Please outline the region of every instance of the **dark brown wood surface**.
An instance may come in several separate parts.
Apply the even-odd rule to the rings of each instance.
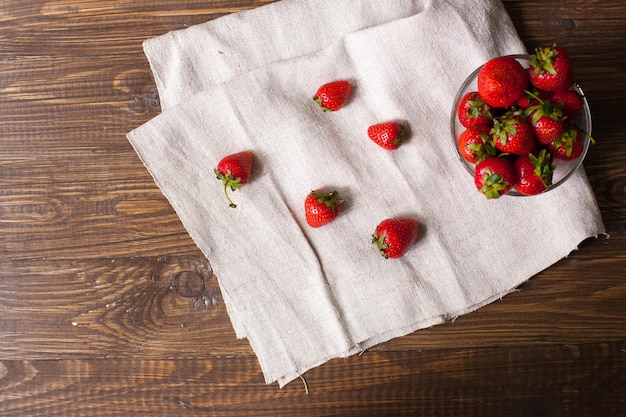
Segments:
[[[626,128],[626,4],[621,0],[536,0],[503,2],[528,48],[557,42],[569,50],[593,113],[593,135],[597,141],[584,162],[610,237],[589,238],[572,255],[534,277],[514,294],[457,320],[384,343],[357,356],[334,360],[310,371],[281,390],[275,385],[266,385],[249,343],[235,339],[211,265],[201,254],[125,138],[124,134],[160,113],[158,94],[140,43],[148,38],[272,1],[214,0],[34,0],[0,2],[0,416],[487,416],[626,416],[626,140],[623,133]]]

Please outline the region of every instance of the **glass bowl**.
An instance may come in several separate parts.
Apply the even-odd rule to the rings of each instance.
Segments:
[[[576,83],[575,88],[582,97],[583,101],[583,109],[580,116],[571,121],[585,133],[583,150],[580,156],[576,159],[569,161],[554,160],[553,162],[556,166],[553,175],[552,184],[548,187],[542,193],[552,190],[564,183],[569,178],[570,178],[582,163],[587,153],[589,146],[592,127],[591,116],[590,110],[582,88]],[[453,103],[451,115],[451,137],[453,142],[454,148],[461,163],[468,172],[473,178],[475,165],[463,158],[460,153],[457,146],[458,137],[466,129],[460,123],[457,116],[457,108],[458,104],[465,94],[469,92],[477,91],[477,77],[482,65],[468,76],[459,89]],[[529,55],[509,55],[521,63],[524,68],[530,67],[530,59]],[[513,188],[504,195],[517,196],[527,196]]]

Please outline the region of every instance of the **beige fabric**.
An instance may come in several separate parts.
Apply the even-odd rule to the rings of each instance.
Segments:
[[[545,195],[530,198],[509,197],[488,201],[475,190],[472,179],[455,155],[449,127],[453,97],[466,76],[491,56],[526,52],[500,2],[480,0],[456,1],[313,1],[283,1],[146,41],[146,50],[167,110],[127,136],[215,271],[238,337],[248,337],[268,383],[278,381],[280,386],[332,358],[348,356],[385,341],[469,312],[500,298],[574,250],[582,240],[605,231],[583,168],[566,184]],[[383,218],[408,215],[421,221],[423,236],[402,259],[384,260],[369,242],[375,227]],[[239,207],[230,210],[212,170],[222,156],[247,149],[256,156],[252,182],[231,195]],[[309,190],[321,187],[338,190],[346,200],[343,214],[334,222],[317,230],[307,227],[302,204]],[[412,131],[409,141],[396,151],[388,152],[373,144],[366,135],[368,125],[391,119],[407,119]],[[356,86],[348,105],[336,113],[323,113],[311,99],[320,84],[345,77]],[[327,28],[323,23],[337,9],[338,17]]]

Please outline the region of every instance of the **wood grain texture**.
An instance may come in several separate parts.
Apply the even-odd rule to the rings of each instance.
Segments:
[[[312,369],[306,388],[304,383],[293,383],[281,390],[266,386],[252,356],[210,357],[203,359],[159,360],[75,360],[0,362],[0,371],[4,374],[2,390],[6,399],[0,404],[0,410],[11,415],[81,416],[127,416],[180,415],[253,416],[300,415],[323,416],[351,415],[358,416],[451,416],[572,416],[621,415],[626,391],[624,368],[624,343],[595,344],[481,349],[391,352],[369,352],[360,356],[334,361],[328,370]]]
[[[584,163],[609,235],[585,240],[573,254],[529,280],[514,293],[467,316],[379,345],[354,357],[333,360],[281,389],[265,383],[250,344],[235,337],[210,261],[203,257],[125,138],[124,134],[160,113],[159,97],[140,43],[148,38],[268,3],[272,0],[121,0],[32,0],[24,2],[0,1],[0,415],[5,416],[402,416],[620,416],[626,407],[626,144],[623,137],[624,120],[621,109],[626,101],[626,6],[622,0],[549,0],[503,1],[527,48],[556,43],[568,48],[592,111],[594,144]]]
[[[0,340],[0,359],[38,359],[88,357],[134,358],[149,357],[202,357],[206,354],[224,355],[253,354],[246,341],[237,341],[225,311],[218,284],[205,257],[192,256],[145,258],[113,258],[86,260],[20,260],[0,264],[2,304],[5,308],[2,317],[3,331]],[[571,344],[622,340],[626,334],[626,318],[623,313],[623,301],[626,297],[626,282],[614,278],[626,275],[626,240],[622,239],[611,245],[603,238],[586,241],[578,252],[520,287],[520,291],[455,321],[391,341],[370,350],[458,349],[545,344]],[[596,274],[598,256],[607,256],[602,265],[603,277]],[[580,305],[583,294],[586,303]]]

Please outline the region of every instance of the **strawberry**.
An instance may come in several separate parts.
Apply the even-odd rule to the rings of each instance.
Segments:
[[[336,111],[344,106],[352,92],[352,85],[347,80],[338,80],[322,85],[317,91],[313,98],[323,111]]]
[[[253,154],[249,151],[244,151],[225,156],[218,162],[217,167],[214,171],[218,179],[222,181],[224,185],[224,192],[231,208],[237,208],[236,204],[233,203],[228,194],[227,189],[229,188],[233,191],[248,183],[250,179],[253,161]]]
[[[517,112],[509,112],[495,119],[493,128],[490,130],[494,140],[495,147],[503,152],[519,155],[529,154],[535,147],[535,140],[532,128],[522,115]]]
[[[496,152],[490,133],[491,129],[485,125],[477,125],[469,127],[460,134],[457,142],[459,151],[462,157],[469,162],[475,164],[480,162],[488,157],[495,156]]]
[[[491,126],[493,117],[491,108],[480,96],[477,91],[466,93],[459,101],[457,108],[457,117],[462,126],[467,127],[478,125],[484,125]]]
[[[518,157],[514,162],[514,166],[518,179],[518,181],[515,187],[520,193],[527,195],[536,195],[546,190],[552,183],[553,172],[556,166],[552,162],[551,154],[542,149],[537,156],[532,153]]]
[[[564,116],[570,119],[574,119],[578,117],[582,112],[584,106],[584,102],[582,96],[578,92],[571,90],[559,92],[554,93],[550,99],[550,102],[554,105],[560,108]]]
[[[561,136],[553,142],[546,145],[548,150],[553,156],[556,159],[564,161],[570,161],[580,157],[584,149],[584,137],[585,133],[577,127],[573,125],[569,125]]]
[[[534,53],[530,57],[530,62],[529,75],[531,84],[540,89],[553,92],[556,92],[568,90],[574,82],[572,66],[569,56],[563,48],[555,46],[550,47],[544,47],[536,48]]]
[[[562,135],[565,129],[564,117],[561,109],[553,104],[549,101],[542,101],[539,104],[532,106],[525,110],[525,114],[528,118],[538,141],[542,144],[546,144],[552,142]]]
[[[487,104],[494,107],[507,107],[515,104],[523,97],[524,93],[528,86],[528,73],[517,60],[508,56],[501,56],[487,61],[479,70],[477,79],[478,85],[478,91],[480,95]]]
[[[403,143],[405,139],[406,124],[393,121],[389,121],[370,126],[367,132],[370,139],[383,148],[389,150],[395,150]]]
[[[340,209],[339,205],[344,202],[338,198],[339,193],[336,191],[328,192],[320,189],[311,191],[305,199],[304,206],[306,219],[309,226],[316,228],[320,227],[333,221],[340,214]]]
[[[378,248],[380,253],[385,259],[392,258],[398,258],[405,254],[409,247],[415,243],[419,235],[419,223],[415,220],[411,218],[390,218],[384,220],[378,224],[372,236],[372,243]]]
[[[509,159],[498,157],[492,157],[484,160],[476,166],[474,174],[474,181],[477,189],[489,199],[497,198],[506,193],[516,184],[517,180],[513,165]]]
[[[522,109],[526,109],[532,106],[539,104],[544,101],[549,100],[551,96],[550,92],[545,91],[534,88],[530,89],[532,90],[527,90],[522,98],[518,101],[517,105]]]

